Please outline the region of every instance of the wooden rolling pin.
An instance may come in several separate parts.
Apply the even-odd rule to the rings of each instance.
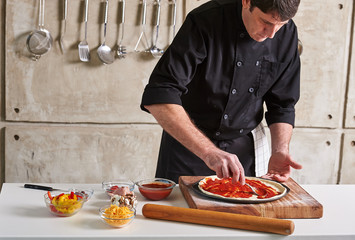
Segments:
[[[176,207],[152,204],[144,204],[142,211],[143,215],[148,218],[160,219],[174,221],[200,224],[224,227],[240,229],[257,231],[275,233],[285,235],[289,235],[293,233],[294,229],[294,224],[292,221],[273,218],[269,218],[254,216],[230,213],[196,209]]]

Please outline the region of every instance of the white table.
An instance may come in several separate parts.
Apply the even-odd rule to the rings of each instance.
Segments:
[[[43,198],[45,191],[22,188],[24,183],[5,183],[0,194],[0,239],[46,239],[50,238],[63,239],[157,239],[216,239],[220,240],[229,239],[355,239],[355,185],[303,185],[302,187],[321,203],[324,208],[324,216],[320,219],[293,219],[295,226],[295,232],[289,236],[217,227],[150,219],[145,218],[141,211],[143,205],[149,202],[136,192],[139,201],[136,218],[128,227],[120,229],[112,228],[103,223],[99,218],[98,209],[102,206],[110,203],[109,198],[103,191],[100,184],[49,184],[55,188],[68,189],[72,187],[83,188],[93,188],[95,192],[91,200],[86,203],[81,211],[72,217],[56,217],[47,210]],[[162,201],[156,201],[152,203],[184,207],[189,207],[177,186],[168,198]]]

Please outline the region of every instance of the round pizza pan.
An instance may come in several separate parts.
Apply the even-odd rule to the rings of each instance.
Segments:
[[[234,199],[216,195],[209,195],[201,191],[199,187],[199,182],[204,179],[202,179],[198,181],[192,185],[192,189],[198,194],[207,198],[221,201],[225,202],[238,203],[249,204],[262,203],[274,201],[278,200],[282,198],[287,195],[290,190],[287,186],[279,182],[273,180],[265,179],[257,177],[251,177],[254,179],[258,179],[262,181],[265,181],[272,182],[286,189],[283,194],[275,196],[275,197],[267,199]]]

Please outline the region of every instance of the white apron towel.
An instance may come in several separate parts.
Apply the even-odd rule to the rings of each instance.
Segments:
[[[255,173],[257,177],[259,177],[266,174],[268,170],[268,165],[270,157],[270,152],[267,138],[265,132],[265,130],[262,123],[260,123],[253,131],[252,129],[252,134],[254,139],[255,157]]]

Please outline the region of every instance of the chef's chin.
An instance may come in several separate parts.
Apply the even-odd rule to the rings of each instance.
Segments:
[[[268,38],[263,36],[262,36],[258,34],[255,35],[251,37],[253,38],[253,39],[258,42],[262,42],[266,40]]]

